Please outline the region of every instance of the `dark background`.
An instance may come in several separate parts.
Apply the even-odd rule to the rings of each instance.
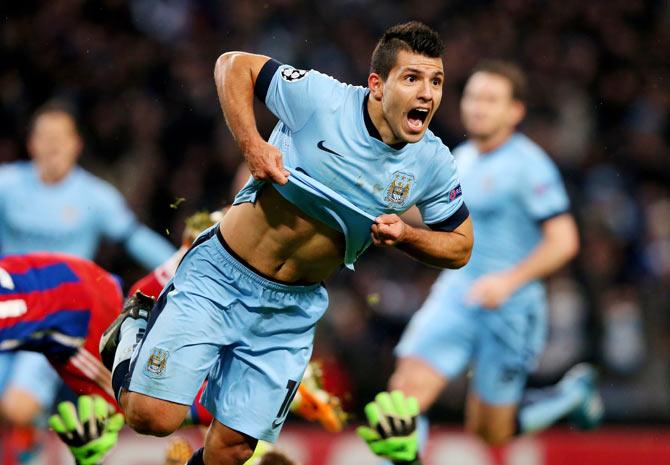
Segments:
[[[25,158],[25,133],[32,110],[52,97],[68,99],[77,107],[86,143],[82,166],[119,187],[140,219],[178,243],[184,217],[201,208],[215,209],[232,199],[231,184],[242,158],[226,127],[218,103],[212,76],[215,59],[223,52],[235,49],[263,53],[300,68],[314,68],[352,84],[366,84],[369,57],[379,35],[390,25],[416,18],[438,29],[447,45],[445,94],[432,128],[451,148],[465,138],[458,114],[459,95],[469,70],[482,58],[504,58],[516,61],[527,71],[531,86],[529,113],[522,129],[550,153],[565,177],[582,234],[582,253],[570,267],[549,280],[552,325],[549,344],[531,384],[539,385],[555,381],[574,361],[592,360],[601,370],[608,422],[670,422],[670,162],[668,153],[670,96],[670,3],[663,1],[618,0],[385,2],[366,0],[315,2],[288,0],[258,1],[98,1],[54,0],[46,2],[4,2],[0,9],[0,163]],[[328,282],[332,305],[321,325],[315,350],[349,393],[348,406],[357,410],[384,386],[393,364],[392,347],[409,317],[419,307],[437,273],[393,251],[371,250],[359,263],[355,274],[343,270]],[[116,246],[105,246],[98,261],[130,282],[143,272]],[[442,397],[433,414],[438,421],[461,416],[463,382],[458,382]],[[269,134],[275,119],[259,106],[257,115],[264,134]],[[176,208],[171,207],[179,197],[186,199]]]

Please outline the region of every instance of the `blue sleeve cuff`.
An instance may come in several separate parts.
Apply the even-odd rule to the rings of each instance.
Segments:
[[[256,79],[254,90],[254,94],[261,102],[265,103],[265,101],[270,84],[276,71],[282,64],[278,61],[270,58],[262,67]]]
[[[432,230],[449,232],[454,230],[464,222],[469,216],[469,210],[464,202],[453,214],[444,220],[436,223],[426,225]]]

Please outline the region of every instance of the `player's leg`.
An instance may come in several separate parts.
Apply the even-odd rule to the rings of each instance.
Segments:
[[[222,294],[216,262],[218,258],[208,243],[216,240],[216,228],[211,228],[199,237],[185,257],[173,280],[163,292],[153,308],[149,308],[152,299],[138,295],[129,300],[123,316],[114,323],[101,339],[101,353],[106,366],[113,357],[112,382],[117,398],[126,414],[129,425],[144,433],[160,435],[168,434],[180,426],[189,411],[191,405],[211,366],[216,362],[223,339],[218,332],[225,327],[223,306],[228,302]]]
[[[541,430],[569,415],[582,413],[588,423],[597,423],[602,415],[602,410],[598,408],[599,397],[595,388],[595,375],[593,370],[583,366],[569,372],[557,385],[545,389],[525,390],[527,376],[544,344],[545,326],[544,313],[535,310],[542,307],[536,302],[528,302],[513,311],[499,310],[495,312],[482,312],[482,322],[479,349],[466,411],[466,428],[491,444],[500,444],[517,435]]]
[[[469,392],[467,397],[466,406],[465,426],[467,431],[478,436],[491,445],[495,445],[503,443],[516,434],[517,404],[511,404],[497,405],[483,402],[475,392]]]
[[[412,356],[398,358],[395,370],[389,380],[389,390],[399,390],[409,396],[413,396],[417,398],[421,411],[424,412],[430,408],[449,381],[447,377],[434,368],[427,362],[420,358]]]
[[[141,433],[162,436],[172,433],[184,422],[192,403],[210,368],[217,360],[219,345],[215,343],[217,322],[212,320],[211,302],[203,298],[194,307],[192,299],[184,292],[170,287],[162,295],[151,310],[146,330],[142,332],[143,319],[128,318],[121,326],[121,337],[117,348],[112,378],[113,387],[130,427]],[[137,305],[145,307],[142,313],[147,310],[147,299],[136,299]],[[133,348],[142,334],[143,338],[137,348]],[[126,356],[132,351],[132,359]]]
[[[389,381],[389,390],[399,390],[407,395],[417,397],[422,414],[426,412],[435,401],[450,379],[454,379],[463,373],[473,355],[477,333],[477,321],[473,312],[462,303],[464,286],[454,285],[446,286],[439,281],[434,285],[429,297],[407,327],[395,351],[398,358],[396,368]],[[426,415],[421,415],[418,420],[417,432],[421,447],[426,444],[428,432],[428,421]]]
[[[464,286],[449,283],[440,278],[432,288],[431,293],[422,307],[412,318],[404,332],[395,350],[398,360],[396,368],[389,381],[389,390],[399,389],[406,394],[417,398],[422,412],[426,411],[434,402],[449,380],[457,377],[465,370],[473,354],[477,333],[476,314],[463,304]]]
[[[6,386],[0,386],[0,421],[19,426],[26,426],[32,424],[39,414],[52,405],[61,382],[57,374],[43,355],[38,353],[20,351],[14,354],[2,354],[6,363],[1,365],[6,372]]]
[[[224,342],[219,359],[209,373],[207,386],[202,397],[203,404],[216,418],[209,431],[204,450],[195,454],[189,463],[201,465],[203,459],[210,465],[240,465],[251,456],[257,440],[271,442],[275,441],[290,410],[290,406],[311,356],[315,325],[327,308],[328,300],[326,291],[321,285],[295,286],[270,281],[258,275],[222,248],[219,252],[226,282],[233,283],[226,298],[230,303],[222,312],[226,320],[220,337]]]

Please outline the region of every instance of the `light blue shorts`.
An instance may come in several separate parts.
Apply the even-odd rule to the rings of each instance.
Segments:
[[[328,307],[327,292],[321,284],[303,286],[282,284],[263,277],[237,259],[227,247],[216,225],[198,238],[179,266],[175,276],[158,300],[152,313],[144,340],[136,350],[131,361],[129,390],[181,404],[190,405],[204,380],[209,379],[201,402],[219,421],[230,428],[272,443],[276,440],[311,355],[315,326]]]
[[[425,361],[448,379],[454,379],[463,373],[470,365],[474,369],[470,387],[484,402],[495,405],[516,404],[521,399],[529,371],[533,369],[545,344],[547,327],[546,316],[546,300],[541,286],[527,289],[523,294],[515,295],[498,310],[489,310],[466,304],[465,298],[473,282],[459,272],[443,273],[433,286],[427,300],[410,322],[395,351],[397,357],[416,357]]]

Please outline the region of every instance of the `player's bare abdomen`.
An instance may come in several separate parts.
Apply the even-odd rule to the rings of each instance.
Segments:
[[[259,194],[255,204],[247,203],[232,206],[223,218],[221,230],[225,240],[232,250],[251,266],[265,275],[277,280],[289,283],[296,282],[319,282],[324,280],[342,263],[345,247],[345,240],[343,234],[304,214],[296,207],[287,201],[272,187],[266,186]]]

